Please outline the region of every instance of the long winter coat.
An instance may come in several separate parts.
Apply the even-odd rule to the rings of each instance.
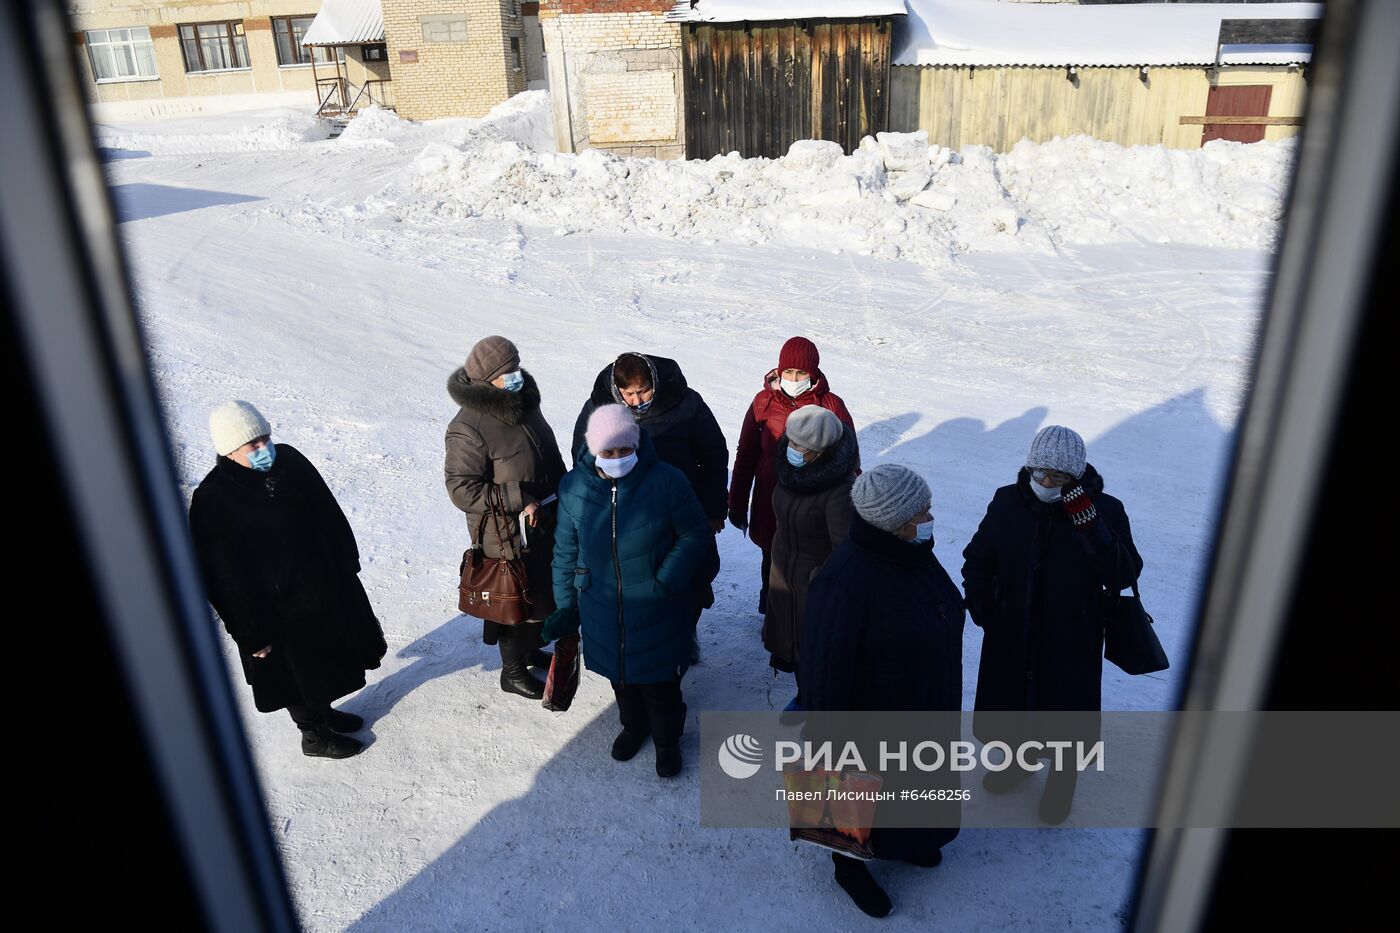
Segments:
[[[695,619],[694,586],[699,570],[716,543],[699,503],[681,471],[660,460],[646,430],[641,431],[637,463],[629,474],[615,481],[599,475],[593,455],[585,450],[560,485],[560,504],[553,565],[554,595],[559,608],[577,608],[580,615],[583,655],[587,668],[619,684],[665,683],[680,675],[689,663]]]
[[[365,670],[378,668],[388,646],[357,575],[360,569],[357,546],[350,525],[318,471],[299,451],[287,444],[278,444],[272,469],[261,473],[222,456],[194,492],[189,513],[192,538],[207,594],[236,645],[258,711],[268,712],[297,704],[322,706],[365,686]],[[252,654],[270,645],[269,656],[257,659]]]
[[[461,367],[448,379],[448,393],[461,408],[446,430],[445,483],[453,503],[466,514],[469,532],[475,538],[486,512],[488,491],[507,511],[499,534],[494,521],[487,519],[481,544],[487,557],[524,557],[532,598],[530,620],[544,620],[554,609],[551,576],[553,506],[546,508],[539,525],[528,530],[528,549],[522,553],[518,515],[531,502],[540,502],[555,493],[565,470],[555,437],[540,410],[540,390],[530,373],[524,372],[524,386],[515,393],[484,382],[473,382]],[[494,644],[500,628],[494,622],[484,624],[484,641]]]
[[[788,439],[785,434],[775,450],[774,467],[777,485],[772,498],[775,522],[767,608],[763,631],[763,644],[771,652],[773,666],[784,671],[794,671],[799,657],[799,636],[806,605],[809,584],[837,546],[847,537],[852,514],[851,492],[859,453],[854,430],[846,426],[838,443],[802,468],[795,468],[787,461]]]
[[[964,550],[963,577],[967,603],[973,621],[984,630],[976,695],[976,711],[1034,710],[1100,711],[1104,629],[1102,590],[1128,588],[1137,578],[1144,564],[1133,543],[1129,522],[1122,502],[1103,492],[1103,480],[1091,464],[1079,480],[1100,516],[1088,534],[1075,529],[1060,502],[1042,503],[1029,488],[1030,474],[1023,467],[1015,484],[998,488],[976,533]],[[977,737],[987,740],[984,727],[977,722]],[[1083,737],[1097,736],[1096,724]]]
[[[788,416],[800,407],[818,405],[831,411],[845,424],[854,428],[854,423],[842,399],[830,391],[826,379],[819,369],[811,374],[812,387],[794,400],[781,390],[779,371],[774,368],[764,378],[764,389],[756,395],[747,412],[741,429],[729,492],[729,508],[731,512],[748,512],[748,536],[764,551],[771,549],[774,530],[772,497],[776,484],[774,457],[779,439],[783,436]]]
[[[875,528],[853,513],[848,537],[837,547],[810,586],[802,633],[799,672],[804,708],[815,711],[956,711],[961,709],[963,608],[962,596],[934,554],[931,543],[914,544]],[[931,853],[959,834],[955,824],[935,828],[901,829],[876,827],[870,844],[878,858],[903,858]],[[957,805],[940,804],[940,815],[956,823]],[[901,786],[901,775],[892,771],[885,774],[886,790]],[[942,774],[939,786],[958,787],[957,775]],[[871,768],[879,758],[863,752]],[[934,737],[946,741],[958,738],[952,734]]]
[[[684,472],[708,519],[725,519],[727,506],[728,450],[726,441],[714,415],[699,393],[690,387],[677,361],[662,357],[632,353],[646,361],[651,371],[655,396],[647,411],[633,414],[637,424],[648,431],[659,458]],[[585,434],[589,417],[597,407],[610,404],[626,404],[616,386],[613,377],[614,364],[610,364],[598,374],[589,400],[584,403],[574,427],[572,449],[575,463],[586,449]]]

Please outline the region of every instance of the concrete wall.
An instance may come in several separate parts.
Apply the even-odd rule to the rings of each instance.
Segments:
[[[897,66],[892,68],[890,129],[901,131],[927,130],[933,143],[955,148],[978,143],[1005,152],[1024,137],[1040,143],[1057,136],[1086,135],[1127,146],[1163,144],[1173,148],[1195,148],[1201,145],[1203,126],[1179,124],[1180,116],[1204,116],[1210,83],[1204,67],[1149,68],[1145,85],[1136,68],[1077,68],[1078,87],[1067,78],[1065,68],[992,68]],[[1223,67],[1217,83],[1224,86],[1271,84],[1270,116],[1302,116],[1306,87],[1301,71],[1284,66],[1262,67]],[[1297,126],[1268,126],[1265,139],[1282,139],[1299,132]]]
[[[670,158],[684,157],[684,146],[680,27],[664,21],[664,14],[675,5],[669,0],[551,0],[541,3],[540,15],[549,71],[549,85],[555,109],[556,137],[561,152],[599,148],[623,154]]]

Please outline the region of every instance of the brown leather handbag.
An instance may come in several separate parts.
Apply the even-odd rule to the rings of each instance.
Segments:
[[[504,549],[509,538],[505,532],[511,525],[496,497],[496,491],[492,486],[487,492],[486,505],[471,547],[464,552],[460,569],[458,611],[480,619],[511,626],[526,621],[530,612],[530,595],[528,574],[522,558],[488,558],[484,550],[484,532],[488,516],[493,520],[493,526]]]

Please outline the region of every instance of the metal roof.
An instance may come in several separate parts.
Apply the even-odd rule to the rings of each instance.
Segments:
[[[903,0],[679,0],[665,18],[672,22],[762,22],[813,19],[848,19],[904,15],[906,11]]]
[[[384,21],[380,0],[325,0],[303,39],[302,46],[332,46],[384,42]]]

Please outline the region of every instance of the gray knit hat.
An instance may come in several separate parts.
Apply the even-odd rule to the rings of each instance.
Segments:
[[[1041,429],[1034,437],[1025,464],[1028,468],[1039,468],[1064,472],[1078,478],[1084,473],[1086,462],[1086,447],[1083,438],[1070,428],[1058,425],[1050,425]]]
[[[494,335],[483,338],[474,345],[467,358],[465,366],[468,377],[475,382],[491,382],[499,376],[520,370],[520,357],[516,346],[509,340],[501,336]]]
[[[844,426],[838,417],[830,411],[818,405],[807,405],[798,409],[789,416],[786,422],[786,433],[791,441],[806,449],[822,452],[836,445],[842,437]]]
[[[241,400],[232,400],[221,405],[209,415],[209,426],[216,453],[220,456],[226,456],[256,438],[271,434],[271,428],[267,420],[251,403]]]
[[[931,505],[931,490],[924,479],[908,468],[895,464],[880,464],[863,473],[855,480],[851,492],[852,503],[858,515],[869,524],[881,530],[892,533]]]

